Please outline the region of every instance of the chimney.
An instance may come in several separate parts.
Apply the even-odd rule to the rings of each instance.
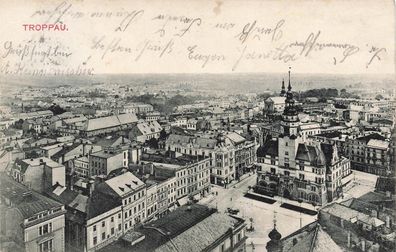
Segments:
[[[90,197],[95,189],[95,187],[96,181],[94,180],[90,180],[88,184],[89,190],[89,195]]]
[[[347,236],[347,245],[349,249],[351,246],[351,235],[350,231],[348,231]]]
[[[391,192],[390,191],[386,191],[386,197],[391,198]]]
[[[390,228],[390,217],[388,216],[386,216],[385,224],[387,228]]]

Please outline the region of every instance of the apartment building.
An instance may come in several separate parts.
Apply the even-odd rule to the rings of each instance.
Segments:
[[[2,236],[0,247],[0,251],[24,251],[28,252],[33,251],[46,252],[57,251],[61,252],[65,251],[64,235],[65,231],[65,209],[63,205],[53,200],[35,192],[21,184],[18,183],[3,173],[0,178],[2,189],[0,192],[0,232]]]
[[[112,171],[116,169],[124,167],[128,167],[129,162],[128,155],[128,149],[122,148],[106,148],[106,149],[93,153],[89,157],[89,176],[106,175],[106,176]]]
[[[147,207],[146,200],[147,191],[146,186],[143,182],[130,172],[127,172],[107,180],[97,186],[95,190],[99,193],[112,197],[121,202],[121,210],[123,226],[123,233],[133,228],[138,224],[146,220],[147,216],[146,207]]]
[[[144,164],[153,164],[153,172],[156,178],[160,178],[167,179],[163,183],[158,185],[158,188],[164,188],[164,190],[168,196],[166,198],[168,206],[172,206],[175,203],[179,205],[184,205],[189,198],[193,198],[198,199],[210,192],[210,159],[207,157],[196,157],[169,152],[165,153],[143,153],[141,161]]]
[[[378,175],[385,176],[392,174],[394,172],[391,166],[391,153],[390,142],[388,141],[382,136],[376,133],[360,137],[353,139],[346,139],[345,144],[345,154],[351,161],[351,168],[357,170]]]

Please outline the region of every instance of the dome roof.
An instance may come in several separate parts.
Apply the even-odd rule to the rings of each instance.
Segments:
[[[282,236],[281,235],[276,229],[276,227],[274,227],[271,232],[270,232],[268,236],[271,240],[275,240],[279,241],[280,240]]]

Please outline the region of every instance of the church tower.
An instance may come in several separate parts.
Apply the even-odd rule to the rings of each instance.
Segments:
[[[290,67],[289,70],[288,91],[286,92],[285,107],[284,111],[282,115],[281,126],[281,134],[279,137],[279,151],[278,149],[279,157],[279,165],[286,168],[296,168],[295,156],[296,156],[298,146],[302,141],[300,130],[300,125],[297,108],[295,102],[292,91],[291,81],[290,74]]]
[[[283,97],[286,96],[286,92],[285,88],[284,79],[282,81],[282,85],[280,95],[281,96]]]

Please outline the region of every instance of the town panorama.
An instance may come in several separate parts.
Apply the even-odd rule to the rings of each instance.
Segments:
[[[193,82],[198,78],[185,75],[181,78],[141,75],[139,80],[109,76],[98,81],[86,81],[83,86],[63,77],[32,84],[3,86],[0,101],[0,252],[139,251],[209,251],[224,252],[267,251],[271,252],[292,251],[395,251],[396,228],[395,191],[395,85],[381,85],[375,79],[366,86],[359,81],[344,83],[347,78],[336,80],[337,85],[326,85],[326,80],[336,78],[330,75],[316,75],[307,80],[287,68],[252,88],[247,85],[214,85],[222,76],[210,75],[210,80],[199,77],[199,84]],[[226,81],[237,77],[230,73]]]

